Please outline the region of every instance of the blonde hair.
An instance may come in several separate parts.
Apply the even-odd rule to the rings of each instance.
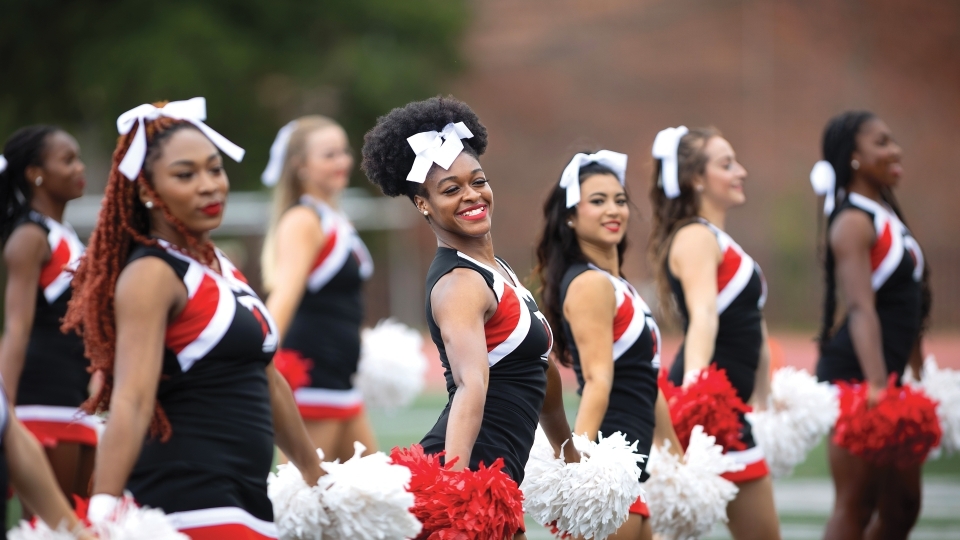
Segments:
[[[274,284],[276,251],[276,228],[283,214],[297,203],[304,192],[299,176],[299,170],[305,162],[308,136],[315,132],[330,127],[342,127],[337,122],[327,117],[318,115],[303,116],[296,120],[296,127],[290,137],[285,154],[281,175],[273,191],[271,215],[261,254],[261,262],[262,282],[266,291],[272,290]]]

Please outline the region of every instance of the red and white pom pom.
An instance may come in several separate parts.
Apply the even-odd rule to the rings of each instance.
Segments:
[[[288,383],[293,391],[302,387],[310,385],[311,381],[310,375],[313,365],[312,361],[302,357],[298,351],[287,349],[279,349],[274,356],[273,362],[275,367]]]
[[[664,540],[678,540],[695,539],[707,534],[718,523],[727,521],[726,507],[736,496],[738,489],[735,484],[723,478],[722,474],[741,470],[745,467],[725,455],[722,447],[715,444],[715,438],[705,434],[701,426],[695,426],[691,431],[685,454],[682,460],[669,451],[669,440],[664,448],[653,447],[647,468],[650,477],[644,484],[653,532],[660,534]]]
[[[715,437],[718,443],[726,450],[744,450],[746,445],[741,441],[742,422],[739,415],[752,409],[741,400],[726,376],[726,372],[711,365],[692,376],[693,382],[686,387],[676,387],[666,379],[665,373],[661,372],[659,384],[668,402],[672,421],[677,435],[685,449],[694,426],[700,425],[710,435]]]
[[[795,466],[804,461],[809,453],[833,427],[839,414],[836,390],[827,383],[818,383],[815,377],[803,370],[788,366],[777,370],[772,379],[770,400],[765,410],[756,410],[745,415],[752,425],[752,433],[757,443],[763,450],[766,461],[774,478],[787,476],[792,473]]]
[[[322,503],[322,489],[317,486],[310,486],[305,482],[301,473],[292,463],[278,465],[276,474],[268,474],[268,495],[273,505],[274,521],[282,540],[318,540],[323,538],[323,533],[330,524],[330,517]],[[317,450],[319,458],[323,460],[323,451]]]
[[[834,431],[833,442],[869,462],[881,466],[913,466],[921,464],[939,443],[942,434],[935,403],[922,392],[907,386],[896,386],[897,376],[894,372],[889,379],[887,388],[874,407],[868,407],[868,385],[840,383],[840,412]]]
[[[924,393],[937,402],[937,413],[942,431],[942,436],[939,447],[933,450],[931,457],[937,458],[944,454],[948,456],[960,451],[960,371],[947,368],[939,368],[934,357],[930,355],[925,360],[919,377],[908,367],[904,375],[904,381],[914,387],[922,389]]]
[[[498,458],[489,467],[482,463],[476,471],[467,470],[451,471],[452,462],[440,465],[440,455],[426,455],[418,444],[408,449],[394,448],[390,455],[394,463],[408,467],[411,472],[410,491],[414,494],[416,502],[412,510],[424,527],[417,540],[486,540],[512,537],[523,526],[522,495],[518,486],[502,469],[504,465],[502,458]]]
[[[44,522],[37,520],[34,524],[27,521],[21,521],[19,525],[7,532],[6,538],[9,540],[75,540],[77,536],[65,530],[63,526],[55,530],[48,527]]]
[[[423,340],[420,333],[392,319],[386,319],[380,321],[374,328],[362,330],[361,354],[355,383],[362,393],[365,404],[370,407],[391,410],[408,406],[422,390],[428,361],[422,350]]]
[[[324,540],[402,540],[416,537],[421,530],[421,524],[410,511],[415,501],[414,495],[407,491],[411,478],[410,470],[406,467],[394,464],[386,454],[379,452],[360,457],[366,447],[355,441],[355,455],[344,463],[332,462],[321,463],[327,474],[319,479],[318,486],[323,495],[322,500],[330,518],[330,525],[324,529]]]
[[[563,459],[554,457],[553,449],[539,428],[534,447],[525,469],[525,474],[521,489],[524,493],[524,511],[539,522],[553,528],[557,534],[593,538],[605,538],[618,530],[628,518],[630,507],[643,492],[639,479],[642,472],[638,465],[647,457],[636,453],[636,442],[628,444],[623,433],[617,432],[608,437],[600,436],[596,443],[583,436],[574,435],[573,442],[582,456],[579,463],[564,463]]]
[[[100,540],[190,540],[188,536],[177,531],[162,510],[138,506],[130,495],[126,493],[124,497],[115,499],[111,510],[103,519],[89,526],[89,530]],[[22,520],[19,526],[8,532],[7,537],[11,540],[60,540],[75,539],[74,535],[64,530],[63,525],[54,531],[40,520],[32,524]],[[79,499],[76,511],[80,520],[86,522],[86,500]]]

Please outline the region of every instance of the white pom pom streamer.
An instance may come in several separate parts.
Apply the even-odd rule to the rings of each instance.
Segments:
[[[623,433],[617,432],[605,438],[601,434],[597,444],[583,436],[574,436],[573,441],[581,456],[581,462],[565,464],[563,459],[554,457],[554,451],[539,428],[537,438],[526,466],[524,480],[521,486],[524,496],[524,510],[540,523],[554,525],[560,533],[586,538],[602,539],[614,533],[627,519],[630,507],[643,492],[639,480],[642,471],[638,466],[646,457],[636,453],[636,442],[628,444]]]
[[[33,525],[26,521],[21,521],[19,525],[7,532],[7,540],[75,540],[75,536],[61,527],[56,530],[52,530],[44,523],[38,520],[37,524]]]
[[[836,389],[827,383],[818,383],[815,377],[804,370],[788,366],[777,370],[772,378],[770,401],[766,409],[745,414],[751,424],[754,438],[763,450],[766,461],[774,478],[789,476],[796,465],[803,462],[811,450],[816,447],[834,425],[839,413]]]
[[[736,485],[720,476],[724,473],[742,470],[743,466],[724,455],[722,447],[715,444],[715,438],[704,433],[702,427],[698,425],[692,430],[689,444],[682,460],[669,451],[669,441],[663,449],[653,448],[647,468],[650,478],[644,483],[653,532],[660,534],[664,540],[681,540],[696,539],[710,532],[717,522],[727,522],[726,507],[739,491]]]
[[[921,388],[926,395],[938,402],[937,413],[942,431],[941,446],[931,452],[931,458],[938,458],[945,454],[949,455],[960,452],[960,371],[947,368],[939,368],[934,357],[930,354],[924,361],[919,380],[908,366],[903,378],[904,381],[912,386]]]
[[[90,529],[100,540],[190,540],[188,536],[177,531],[162,510],[144,507],[138,507],[130,496],[126,496],[113,512],[108,520],[94,524]],[[21,521],[20,525],[6,534],[9,540],[72,540],[76,537],[61,527],[54,531],[42,522],[32,525],[25,521]]]
[[[392,464],[389,457],[380,451],[361,458],[365,446],[355,441],[355,455],[344,463],[326,462],[321,465],[329,473],[320,479],[317,486],[323,490],[323,505],[327,508],[331,523],[324,533],[324,540],[401,540],[414,537],[421,531],[422,525],[410,511],[415,502],[414,495],[406,490],[410,483],[411,473],[407,467]]]
[[[273,504],[276,524],[282,540],[401,540],[414,537],[421,531],[421,524],[409,510],[414,504],[414,496],[406,490],[410,480],[410,471],[405,467],[392,464],[388,456],[379,452],[361,458],[365,447],[357,441],[354,456],[345,462],[324,462],[320,465],[327,472],[314,487],[309,487],[293,464],[279,465],[277,474],[268,476],[268,494]],[[324,455],[318,450],[321,460]]]
[[[362,330],[361,354],[355,383],[362,393],[365,404],[371,407],[390,410],[408,406],[422,390],[428,361],[422,351],[423,340],[420,333],[392,319],[386,319],[380,321],[374,328]]]

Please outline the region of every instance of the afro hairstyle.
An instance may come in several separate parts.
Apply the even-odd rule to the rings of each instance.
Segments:
[[[471,108],[463,102],[451,96],[438,96],[422,101],[412,102],[402,107],[396,108],[378,119],[377,123],[364,137],[361,168],[371,182],[378,186],[385,195],[392,197],[406,195],[411,199],[422,191],[422,184],[405,180],[416,157],[406,138],[422,132],[441,131],[449,123],[463,122],[473,134],[473,138],[463,139],[464,151],[478,158],[484,153],[487,145],[487,131]]]

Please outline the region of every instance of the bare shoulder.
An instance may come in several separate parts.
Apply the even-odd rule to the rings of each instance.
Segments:
[[[702,223],[693,223],[678,230],[674,236],[669,255],[671,267],[682,265],[686,263],[699,264],[711,261],[718,262],[722,259],[717,239],[713,231],[706,225]]]
[[[46,232],[38,225],[31,223],[27,223],[16,228],[8,238],[3,250],[4,260],[9,268],[21,268],[25,266],[38,266],[50,256],[50,250],[48,245]]]
[[[314,210],[304,205],[297,205],[286,211],[281,217],[277,225],[276,233],[280,239],[289,238],[294,238],[308,240],[314,240],[319,243],[323,241],[323,235],[322,224],[320,218]]]
[[[829,240],[832,249],[839,254],[855,251],[869,250],[875,239],[875,232],[872,220],[864,211],[841,211],[830,225],[829,234]]]
[[[592,301],[600,300],[607,297],[612,299],[613,285],[608,277],[601,272],[596,270],[587,270],[575,277],[571,282],[567,290],[566,297],[567,301],[571,300],[588,299]]]
[[[149,256],[134,260],[121,271],[116,284],[115,302],[118,310],[141,312],[162,309],[166,312],[175,306],[185,304],[187,296],[186,287],[169,264],[157,257]]]

